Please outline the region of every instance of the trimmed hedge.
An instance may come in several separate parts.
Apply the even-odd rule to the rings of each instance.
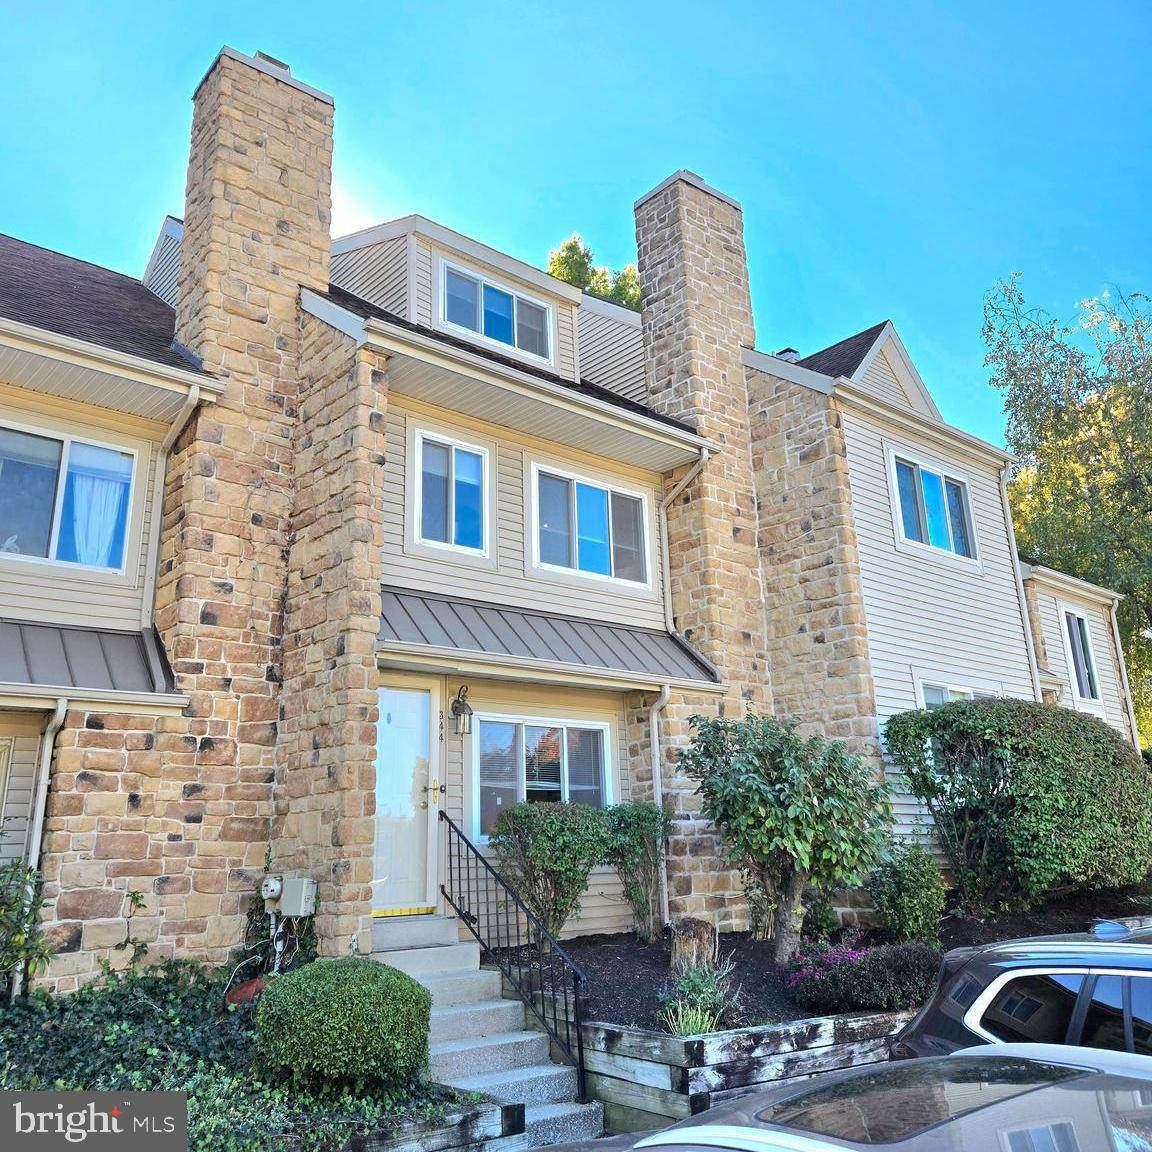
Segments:
[[[902,713],[888,719],[886,737],[889,756],[933,818],[937,839],[955,871],[962,903],[969,908],[990,907],[1005,903],[1027,905],[1067,890],[1123,886],[1144,880],[1152,866],[1152,773],[1130,744],[1104,721],[1060,707],[1021,700],[984,699],[951,703],[937,709]]]
[[[263,1073],[281,1076],[293,1084],[319,1093],[372,1089],[394,1093],[414,1084],[427,1067],[431,1002],[430,992],[408,975],[369,958],[349,957],[317,961],[272,980],[261,997],[256,1014],[257,1061]]]

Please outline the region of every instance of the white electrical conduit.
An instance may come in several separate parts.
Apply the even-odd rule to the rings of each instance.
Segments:
[[[64,723],[68,708],[68,700],[62,697],[57,699],[54,710],[47,724],[40,743],[36,778],[25,853],[25,859],[29,868],[37,869],[43,837],[43,827],[50,774],[50,768],[55,739]],[[11,984],[10,997],[13,1001],[20,991],[23,976],[22,972],[17,972]]]
[[[1006,463],[1000,470],[1000,491],[1003,517],[1008,538],[1013,572],[1029,667],[1035,701],[1043,702],[1043,693],[1040,678],[1038,659],[1036,653],[1026,595],[1020,570],[1020,564],[1008,493],[1008,476],[1011,465]]]

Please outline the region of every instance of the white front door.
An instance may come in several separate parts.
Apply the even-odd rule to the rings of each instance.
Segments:
[[[440,693],[438,681],[397,681],[380,689],[377,752],[374,914],[384,916],[415,915],[434,913],[437,901],[437,815],[440,784]]]

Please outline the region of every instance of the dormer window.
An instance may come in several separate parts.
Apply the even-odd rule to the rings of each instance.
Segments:
[[[488,341],[516,349],[529,356],[549,363],[551,359],[549,345],[550,307],[467,270],[445,263],[443,267],[442,290],[443,301],[442,316],[444,324],[479,336]]]

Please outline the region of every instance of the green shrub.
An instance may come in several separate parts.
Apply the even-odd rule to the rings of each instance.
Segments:
[[[257,1064],[263,1072],[318,1092],[376,1089],[388,1092],[400,1091],[416,1082],[427,1066],[431,999],[427,990],[410,976],[368,958],[350,957],[315,962],[273,979],[260,998],[256,1014]]]
[[[1019,700],[987,699],[951,703],[934,710],[902,713],[888,719],[886,737],[889,756],[933,818],[937,840],[955,872],[963,906],[976,909],[1008,903],[1027,905],[1065,890],[1120,886],[1143,881],[1152,865],[1152,775],[1129,743],[1100,719],[1057,706]]]
[[[615,867],[622,883],[624,895],[632,907],[638,939],[649,943],[658,938],[662,930],[660,893],[664,848],[671,831],[671,816],[666,810],[653,803],[637,802],[617,805],[609,809],[607,815],[608,828],[607,861]]]
[[[810,1010],[828,1014],[864,1010],[902,1010],[921,1006],[934,991],[941,957],[939,950],[921,942],[861,948],[859,930],[851,930],[838,945],[823,941],[805,941],[797,955],[785,968],[786,984],[798,1002]]]
[[[732,988],[731,981],[736,966],[731,956],[717,967],[703,965],[687,970],[665,993],[661,1019],[672,1035],[694,1035],[732,1026],[736,1023],[740,1004],[740,988]]]
[[[44,904],[40,873],[17,860],[0,865],[0,995],[8,992],[13,981],[24,976],[35,976],[47,966],[52,950],[42,931],[40,913]]]
[[[490,840],[496,856],[498,871],[554,936],[559,934],[567,920],[577,913],[592,869],[604,860],[608,844],[608,828],[603,811],[584,805],[568,803],[521,803],[504,810],[496,821]]]
[[[804,896],[805,913],[804,920],[804,931],[809,938],[826,939],[832,936],[840,930],[841,924],[836,910],[824,894],[814,889],[809,889]]]
[[[771,917],[776,960],[781,963],[795,954],[804,922],[803,892],[809,883],[822,888],[854,883],[874,864],[888,825],[887,789],[861,757],[848,751],[844,743],[797,735],[798,719],[783,721],[750,713],[742,720],[692,716],[693,742],[680,758],[681,770],[699,782],[703,814],[717,826],[724,841],[728,863],[741,870],[759,939]]]
[[[939,936],[939,924],[944,912],[946,888],[940,868],[932,853],[919,841],[893,844],[868,881],[867,888],[877,909],[881,926],[887,935],[896,942],[920,941],[935,942]]]

